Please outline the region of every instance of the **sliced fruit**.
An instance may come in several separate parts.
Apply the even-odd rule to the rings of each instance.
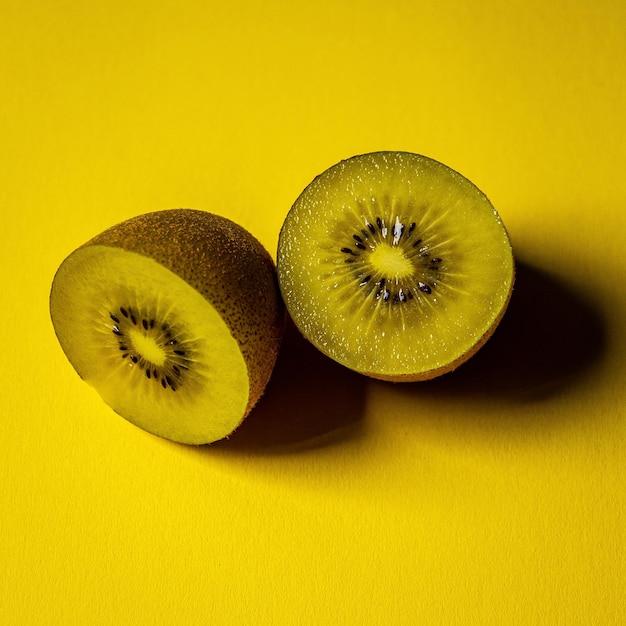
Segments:
[[[490,337],[507,308],[514,281],[514,263],[510,240],[501,219],[485,195],[475,185],[454,170],[430,158],[406,152],[380,152],[356,156],[334,165],[312,181],[297,199],[286,218],[279,237],[277,265],[280,288],[289,313],[304,336],[327,355],[347,367],[372,377],[395,381],[425,380],[450,371],[468,359]]]
[[[228,219],[202,211],[177,209],[144,214],[112,227],[71,253],[56,272],[50,295],[51,318],[61,346],[77,373],[98,391],[106,403],[126,419],[145,430],[170,440],[193,444],[209,443],[229,435],[250,411],[265,390],[278,353],[284,321],[284,309],[277,289],[274,262],[262,246],[251,234]]]

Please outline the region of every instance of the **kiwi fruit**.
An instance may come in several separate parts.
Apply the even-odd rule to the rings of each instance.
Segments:
[[[510,239],[500,217],[486,196],[469,180],[447,166],[428,157],[408,152],[383,151],[355,156],[330,167],[307,186],[290,209],[280,233],[277,255],[278,281],[287,310],[301,333],[321,351],[348,368],[372,377],[396,382],[426,380],[451,371],[472,356],[489,338],[503,316],[512,293],[515,271]]]
[[[206,444],[228,436],[248,414],[262,394],[273,369],[281,341],[285,315],[277,284],[274,261],[264,248],[248,231],[224,217],[194,209],[173,209],[143,214],[111,227],[72,252],[56,271],[50,294],[50,314],[59,343],[77,373],[95,388],[112,409],[140,428],[167,439],[188,444]]]

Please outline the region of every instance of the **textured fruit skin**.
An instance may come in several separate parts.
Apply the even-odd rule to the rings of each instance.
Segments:
[[[285,317],[284,306],[278,289],[274,261],[258,240],[242,227],[228,219],[208,212],[192,209],[171,209],[139,215],[113,226],[93,238],[82,246],[105,245],[141,254],[156,261],[176,274],[199,292],[220,314],[239,346],[247,366],[250,385],[249,400],[244,417],[248,414],[262,395],[273,370],[282,339]]]

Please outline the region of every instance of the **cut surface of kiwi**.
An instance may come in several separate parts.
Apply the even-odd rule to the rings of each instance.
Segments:
[[[278,292],[274,262],[259,242],[243,228],[225,218],[207,212],[188,209],[174,209],[141,215],[108,229],[70,254],[55,274],[50,295],[51,318],[61,346],[78,374],[97,389],[105,402],[126,419],[149,432],[174,441],[192,444],[210,443],[229,435],[251,410],[263,392],[271,374],[280,344],[284,319],[283,305]]]
[[[489,338],[506,310],[514,282],[514,262],[510,240],[499,215],[484,194],[466,178],[445,165],[427,157],[407,152],[384,151],[356,156],[336,164],[314,179],[297,199],[286,217],[279,237],[277,265],[280,288],[289,313],[300,330],[318,349],[347,367],[372,377],[394,381],[426,380],[449,371],[466,361]]]

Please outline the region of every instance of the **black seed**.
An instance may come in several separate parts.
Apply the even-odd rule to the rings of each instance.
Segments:
[[[423,292],[427,294],[431,294],[432,290],[430,286],[420,281],[419,283],[418,281],[418,288]]]
[[[124,317],[128,318],[128,313],[126,309],[122,307],[120,307],[120,311]]]
[[[168,345],[175,345],[177,344],[177,340],[175,339],[171,339],[168,343]]]
[[[375,234],[376,231],[374,225],[368,222],[366,224],[368,229],[369,229],[372,234]]]
[[[398,297],[401,302],[405,302],[406,301],[406,297],[402,289],[400,289],[398,295]]]
[[[130,357],[131,361],[136,364],[137,362],[138,364],[138,357],[136,355],[132,354]]]
[[[386,282],[386,280],[387,279],[383,278],[378,282],[378,284],[381,288],[385,286]]]
[[[121,355],[123,357],[121,358],[126,358],[130,355],[127,352]]]
[[[379,289],[375,294],[375,298],[378,300],[382,296],[383,292],[383,289]]]
[[[364,277],[359,284],[359,286],[365,286],[370,279],[371,279],[371,275],[367,275],[369,276]]]
[[[365,250],[366,250],[366,246],[362,243],[358,242],[355,242],[355,246],[360,249]]]
[[[376,219],[376,223],[379,229],[382,230],[383,224],[381,218],[377,217]]]
[[[175,365],[173,365],[172,368],[174,372],[178,375],[181,373],[179,368]]]
[[[165,379],[167,383],[171,388],[172,386],[173,388],[174,384],[172,380],[169,376],[166,376]]]
[[[114,315],[111,312],[110,314],[110,318],[117,324],[121,323],[120,322],[119,318]]]
[[[348,258],[343,261],[346,263],[352,263],[356,262],[356,259],[350,258]]]
[[[412,291],[409,289],[406,294],[409,300],[412,300],[414,297]]]
[[[122,336],[123,334],[120,329],[116,326],[115,325],[112,329],[113,333],[119,336]]]
[[[149,323],[149,325],[151,329],[154,328],[155,322],[154,318],[153,320],[152,318]]]
[[[126,346],[122,345],[120,345],[119,348],[120,351],[128,351],[128,348]]]
[[[161,384],[164,389],[166,388],[167,384],[165,378],[162,378],[161,380]]]
[[[146,369],[145,372],[146,377],[149,379],[151,378],[151,373],[149,369]]]
[[[422,239],[421,238],[414,242],[414,243],[412,247],[416,247],[422,243]]]
[[[390,291],[387,289],[385,289],[383,295],[383,299],[384,301],[388,301],[390,296]]]
[[[359,235],[355,234],[353,236],[354,240],[358,242],[363,243],[363,240]]]
[[[421,258],[425,258],[430,256],[430,253],[426,251],[420,253],[419,257]]]
[[[174,353],[181,356],[185,356],[185,351],[181,350],[174,350]]]
[[[411,234],[415,228],[416,227],[416,223],[414,222],[410,224],[409,229],[407,234]]]
[[[177,387],[173,385],[170,385],[171,390],[175,392],[177,389]]]
[[[136,325],[137,323],[136,319],[133,313],[131,311],[130,313],[130,318],[133,324]]]
[[[142,325],[144,329],[144,330],[148,330],[148,323],[144,318],[142,321]]]
[[[437,264],[442,262],[442,259],[438,257],[434,258],[432,258],[430,262],[432,263],[430,264]]]
[[[351,248],[343,247],[341,248],[341,252],[348,254],[353,254],[353,252]]]

